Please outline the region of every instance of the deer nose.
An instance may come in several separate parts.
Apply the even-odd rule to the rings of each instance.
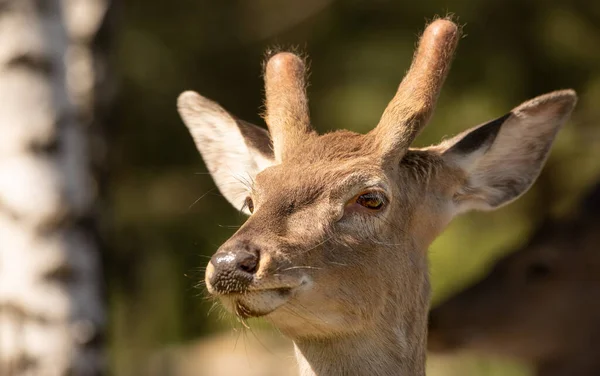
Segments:
[[[223,294],[244,292],[252,281],[259,265],[259,252],[240,249],[230,250],[220,251],[213,255],[210,262],[213,268],[212,275],[209,276],[208,281],[213,289],[217,292]]]

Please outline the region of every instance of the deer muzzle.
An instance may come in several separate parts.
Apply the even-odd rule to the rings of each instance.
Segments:
[[[218,252],[212,257],[207,269],[206,280],[210,292],[220,294],[244,293],[253,280],[259,264],[259,254],[257,251],[237,250],[238,251],[229,250],[224,252]]]
[[[233,313],[241,317],[256,317],[268,314],[287,302],[298,292],[299,287],[307,285],[307,277],[298,273],[297,269],[287,271],[285,267],[279,264],[271,257],[271,253],[251,241],[229,239],[211,259],[206,270],[205,281],[209,293],[219,298],[226,308]]]

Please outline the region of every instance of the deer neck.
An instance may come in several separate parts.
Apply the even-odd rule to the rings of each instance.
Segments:
[[[427,335],[427,313],[429,297],[429,284],[425,275],[418,295],[413,298],[409,309],[402,309],[407,305],[398,303],[395,299],[406,299],[402,294],[405,289],[396,290],[399,294],[391,294],[388,305],[374,324],[367,329],[355,334],[325,339],[299,340],[294,340],[296,354],[301,376],[339,376],[343,375],[402,376],[425,376],[426,339]]]

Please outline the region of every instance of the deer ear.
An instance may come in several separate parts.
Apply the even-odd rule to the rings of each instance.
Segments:
[[[274,163],[271,141],[268,132],[264,129],[235,118],[216,103],[190,90],[181,94],[178,99],[178,110],[193,138],[196,146],[203,158],[208,169],[220,191],[236,209],[247,211],[244,207],[244,202],[250,191],[251,184],[257,174]]]
[[[547,158],[551,146],[556,134],[569,117],[577,101],[576,93],[571,90],[562,90],[537,97],[520,105],[505,116],[467,131],[442,144],[442,155],[446,163],[464,170],[466,180],[454,194],[453,200],[458,213],[473,209],[492,210],[511,202],[528,190],[538,176]]]

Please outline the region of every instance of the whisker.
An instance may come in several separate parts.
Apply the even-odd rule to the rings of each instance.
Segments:
[[[218,224],[219,227],[224,228],[233,229],[237,229],[241,227],[241,225],[222,225]]]
[[[237,332],[236,340],[235,341],[233,350],[234,352],[237,347],[238,342],[241,334],[243,330],[243,329],[238,331],[237,328],[234,328],[234,331]]]
[[[197,199],[188,207],[188,211],[197,203],[203,198],[210,193],[216,189],[217,188],[213,188],[211,189],[202,195]]]
[[[246,330],[243,330],[244,344],[244,349],[246,357],[247,362],[249,367],[251,366],[250,361],[248,354],[247,344],[247,330],[249,330],[250,330],[250,328],[249,326],[245,328],[248,329]]]
[[[272,355],[276,355],[273,351],[266,346],[260,339],[258,335],[250,327],[249,331],[254,337],[257,341],[266,351]]]
[[[289,267],[279,271],[284,272],[289,270],[302,269],[312,269],[319,270],[323,268],[311,266],[292,266],[294,267]]]
[[[328,264],[338,265],[339,266],[343,266],[347,267],[349,265],[347,264],[331,261],[327,261]]]
[[[298,253],[297,255],[302,255],[307,253],[313,250],[331,240],[333,236],[330,236],[319,243],[308,249]]]
[[[294,302],[292,306],[284,306],[287,312],[295,316],[303,321],[314,329],[319,332],[324,332],[323,329],[315,325],[308,317],[312,317],[321,322],[326,323],[323,319],[316,315],[303,305],[298,302]],[[300,314],[301,313],[297,311],[297,307],[301,309],[308,314],[308,316]]]
[[[210,314],[214,311],[214,309],[217,307],[218,303],[215,299],[212,304],[210,308],[207,313],[207,317],[211,315]]]

